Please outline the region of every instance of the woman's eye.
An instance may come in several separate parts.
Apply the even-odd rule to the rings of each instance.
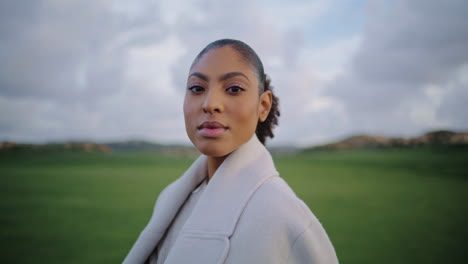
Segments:
[[[230,93],[236,94],[242,92],[244,89],[238,86],[232,86],[226,89],[226,91],[228,91]]]
[[[203,87],[199,86],[193,86],[189,88],[189,90],[196,94],[202,93],[202,92],[206,90]]]

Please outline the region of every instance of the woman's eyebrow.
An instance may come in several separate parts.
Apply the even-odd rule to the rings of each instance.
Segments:
[[[210,79],[207,76],[199,72],[195,72],[191,74],[190,73],[189,78],[193,76],[197,77],[205,81],[207,81]]]
[[[248,80],[246,81],[250,81],[248,77],[244,74],[241,72],[231,72],[227,73],[221,76],[219,79],[221,81],[228,80],[226,79],[232,78],[237,76],[241,76],[245,78],[246,79]]]
[[[244,73],[240,72],[231,72],[224,74],[220,77],[219,78],[220,81],[223,81],[237,76],[241,76],[245,78],[246,80],[250,81],[249,79]],[[189,78],[193,76],[196,77],[197,77],[205,81],[209,81],[209,77],[199,72],[195,72],[191,74],[190,73]]]

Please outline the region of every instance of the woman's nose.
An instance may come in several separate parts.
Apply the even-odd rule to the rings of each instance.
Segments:
[[[205,99],[203,103],[203,111],[206,113],[212,113],[210,114],[217,113],[221,113],[224,109],[222,101],[222,96],[216,91],[213,90],[215,89],[210,89],[208,93],[206,93],[206,95]]]

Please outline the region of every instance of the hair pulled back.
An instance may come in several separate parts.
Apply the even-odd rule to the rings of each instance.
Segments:
[[[204,54],[211,50],[227,46],[233,48],[240,56],[243,60],[251,65],[255,72],[259,81],[259,93],[261,94],[266,91],[270,91],[272,94],[272,103],[270,111],[266,119],[262,122],[258,121],[256,129],[256,134],[258,138],[264,145],[267,137],[273,138],[274,136],[273,130],[278,124],[278,119],[280,115],[279,106],[279,99],[273,92],[273,87],[270,85],[271,81],[269,77],[265,74],[263,65],[260,59],[254,50],[244,42],[233,39],[220,39],[208,44],[197,56],[192,63],[191,68],[199,61]]]

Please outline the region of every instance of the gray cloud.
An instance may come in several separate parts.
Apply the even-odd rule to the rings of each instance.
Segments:
[[[143,45],[147,42],[158,40],[161,34],[157,31],[161,27],[156,14],[148,12],[151,8],[146,9],[149,14],[143,14],[134,19],[123,14],[113,11],[111,5],[105,2],[87,1],[32,1],[33,4],[21,1],[16,1],[3,7],[1,35],[3,44],[1,50],[3,59],[0,63],[0,95],[14,97],[39,97],[57,100],[73,101],[94,98],[107,95],[111,90],[119,89],[123,81],[121,77],[123,73],[125,64],[125,50],[133,44]],[[153,29],[138,35],[138,31],[149,27]]]
[[[399,1],[393,6],[385,8],[384,6],[369,8],[369,16],[362,39],[362,44],[344,72],[329,85],[327,94],[337,99],[343,104],[352,124],[348,131],[371,131],[398,134],[419,133],[423,130],[437,128],[435,123],[417,124],[411,114],[418,105],[429,102],[426,92],[428,85],[436,85],[445,90],[449,89],[446,85],[462,65],[468,63],[468,24],[465,19],[468,6],[467,1]],[[466,119],[460,115],[442,115],[437,115],[440,122],[452,127]],[[461,103],[456,104],[444,101],[440,108],[444,113],[461,112]],[[460,89],[453,89],[450,93],[457,98],[461,96],[467,98]],[[438,104],[433,104],[433,108],[439,108]]]
[[[155,100],[142,96],[134,98],[138,93],[137,82],[126,80],[129,53],[132,48],[143,47],[157,42],[167,34],[167,30],[159,19],[157,6],[151,1],[142,4],[146,7],[133,14],[124,7],[119,7],[105,1],[33,1],[29,3],[22,1],[2,1],[0,34],[2,38],[0,49],[0,98],[2,102],[0,122],[0,135],[4,138],[27,140],[48,140],[61,139],[115,137],[129,135],[141,136],[137,129],[141,124],[128,122],[142,116],[150,117],[152,109],[146,109],[138,104],[146,103],[154,108]],[[125,93],[126,97],[120,96]]]
[[[30,6],[25,3],[5,6],[1,10],[6,10],[1,22],[8,21],[0,33],[5,41],[1,51],[5,59],[0,62],[0,100],[10,103],[3,105],[4,113],[15,113],[17,118],[2,116],[0,129],[3,137],[27,139],[50,138],[105,138],[140,137],[162,140],[179,140],[185,137],[181,112],[186,74],[191,61],[198,51],[211,40],[226,37],[239,38],[257,47],[266,54],[278,54],[287,49],[282,36],[258,15],[258,7],[240,3],[223,3],[202,1],[183,13],[171,24],[161,20],[161,11],[153,1],[138,4],[121,2],[121,7],[110,2],[80,1],[42,1],[36,6]],[[168,39],[176,39],[186,50],[172,63],[166,58],[159,58],[156,54],[177,53],[166,45],[158,51],[154,49]],[[258,38],[258,32],[266,32],[266,38]],[[167,67],[172,67],[172,72],[163,72]],[[151,56],[160,61],[150,62]],[[170,83],[165,82],[168,73]],[[11,10],[26,11],[18,13]]]
[[[459,72],[458,76],[454,76],[447,86],[448,90],[444,91],[446,93],[441,96],[441,101],[440,106],[437,110],[437,115],[440,119],[445,120],[455,129],[462,130],[467,129],[468,125],[468,118],[466,114],[466,110],[468,103],[468,64],[465,64],[463,68]]]
[[[414,133],[438,124],[459,129],[468,127],[461,108],[467,101],[466,72],[462,66],[468,63],[468,31],[464,17],[465,3],[452,1],[448,3],[417,1],[369,9],[367,24],[362,35],[325,50],[328,57],[338,51],[340,56],[328,58],[320,57],[320,50],[309,50],[305,29],[318,21],[319,14],[334,6],[330,4],[295,3],[293,10],[301,10],[301,15],[290,27],[285,23],[294,16],[291,10],[286,17],[281,17],[281,6],[272,9],[247,1],[198,1],[194,2],[160,1],[42,1],[1,1],[0,9],[0,140],[6,139],[26,141],[81,139],[109,140],[131,138],[142,138],[154,140],[188,142],[185,133],[182,111],[182,102],[188,69],[194,57],[207,43],[220,38],[235,38],[245,41],[257,51],[262,59],[280,98],[282,114],[274,143],[296,143],[305,144],[325,141],[355,132]],[[313,59],[323,62],[332,61],[325,68],[331,70],[353,44],[355,39],[360,39],[360,45],[352,59],[339,76],[330,81],[321,74]],[[308,22],[307,15],[309,11],[315,14]]]

